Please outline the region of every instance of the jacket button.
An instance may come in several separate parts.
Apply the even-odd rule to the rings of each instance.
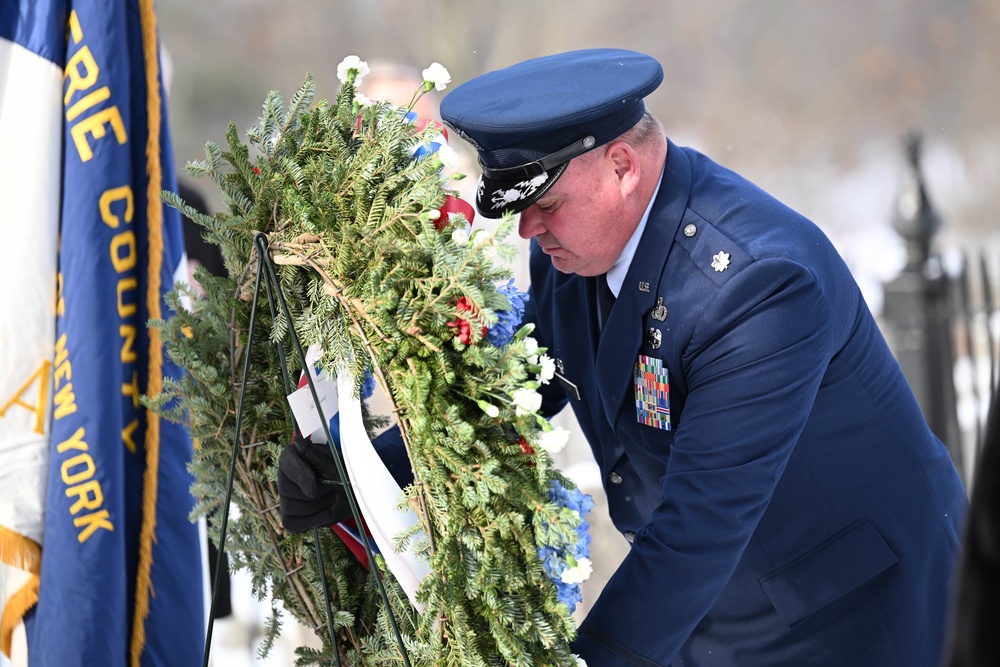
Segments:
[[[688,237],[692,237],[696,235],[697,231],[697,226],[693,224],[689,224],[684,227],[683,233]]]
[[[623,478],[616,472],[611,472],[609,478],[611,483],[617,485],[622,484]]]
[[[625,539],[631,544],[633,542],[635,535],[635,533],[631,531],[626,531],[624,534]]]

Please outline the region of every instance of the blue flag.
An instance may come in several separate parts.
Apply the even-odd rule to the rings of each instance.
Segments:
[[[156,20],[152,0],[7,0],[0,6],[0,33],[15,34],[14,40],[58,65],[62,72],[62,186],[55,337],[51,382],[52,414],[38,600],[25,619],[29,666],[197,665],[202,657],[205,632],[202,566],[198,529],[187,517],[194,504],[186,465],[193,449],[185,428],[159,419],[140,404],[140,395],[158,393],[164,379],[180,372],[167,358],[157,331],[146,328],[147,319],[168,316],[163,298],[184,263],[179,213],[160,202],[161,189],[177,190],[159,68]]]

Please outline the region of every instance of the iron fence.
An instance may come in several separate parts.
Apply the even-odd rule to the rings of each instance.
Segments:
[[[918,135],[906,137],[906,171],[893,222],[906,245],[907,263],[900,275],[885,285],[884,319],[887,337],[932,430],[945,443],[960,474],[970,490],[982,443],[983,430],[990,403],[997,390],[1000,338],[1000,249],[978,245],[962,248],[934,249],[933,239],[941,223],[928,198],[920,163],[921,142]]]

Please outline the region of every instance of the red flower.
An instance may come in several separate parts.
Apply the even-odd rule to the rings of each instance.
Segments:
[[[466,345],[471,344],[471,326],[467,320],[460,318],[456,318],[456,320],[445,323],[450,327],[457,328],[458,330],[458,337],[461,342]]]
[[[444,203],[439,210],[440,215],[435,221],[435,226],[439,231],[449,224],[451,214],[463,214],[466,220],[471,225],[475,216],[475,212],[471,204],[461,199],[451,195],[447,195]]]
[[[261,174],[261,170],[257,167],[255,166],[251,168],[253,170],[255,174],[259,175]]]
[[[471,344],[471,324],[466,320],[459,317],[452,321],[446,323],[447,326],[458,329],[458,337],[461,343],[468,345]],[[472,302],[463,294],[456,303],[456,309],[460,312],[470,312],[474,315],[478,314],[478,310]],[[482,336],[485,337],[488,330],[484,325],[482,328]]]
[[[535,451],[523,436],[519,436],[518,443],[522,451],[525,455],[530,456],[535,455]],[[530,467],[535,467],[536,463],[534,461],[530,461],[526,464]]]

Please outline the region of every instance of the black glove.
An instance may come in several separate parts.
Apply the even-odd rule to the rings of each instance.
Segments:
[[[284,527],[291,532],[304,532],[314,527],[331,525],[342,521],[352,516],[346,489],[339,483],[340,477],[336,464],[327,445],[318,445],[298,437],[281,452],[278,467],[278,486],[281,520]]]

